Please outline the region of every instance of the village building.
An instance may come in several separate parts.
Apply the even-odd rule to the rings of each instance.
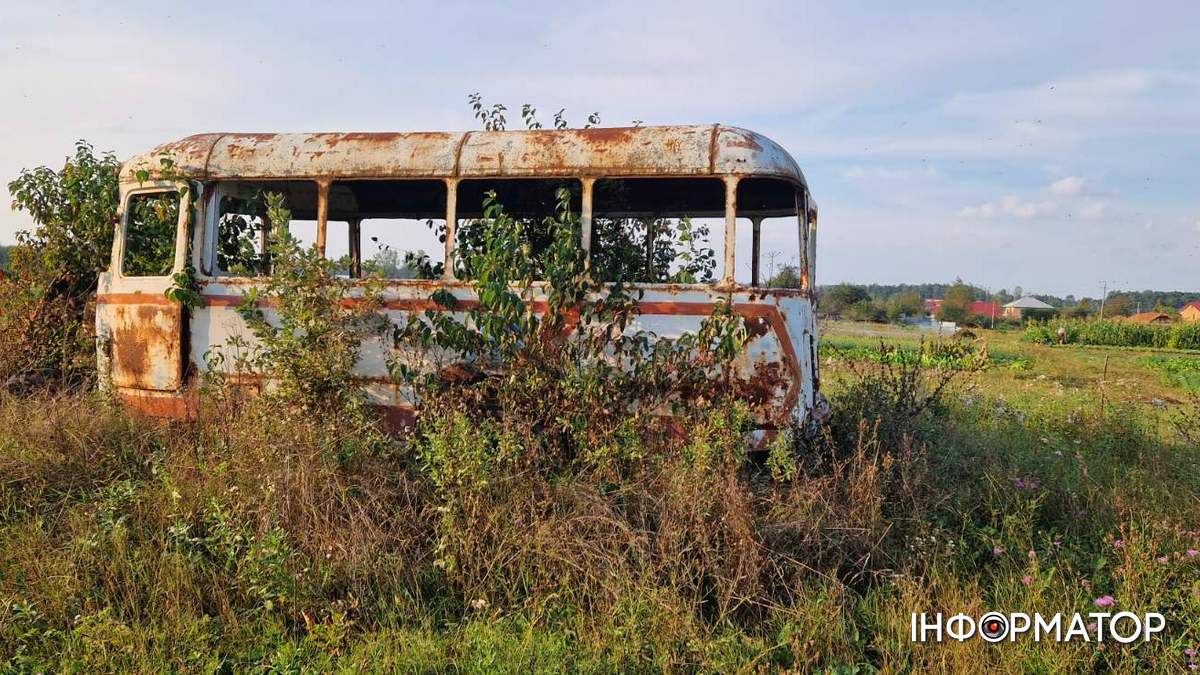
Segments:
[[[1141,312],[1130,316],[1124,320],[1132,323],[1147,324],[1167,324],[1171,323],[1171,318],[1168,314],[1160,312]]]
[[[1191,322],[1200,321],[1200,300],[1187,303],[1180,311],[1180,317],[1182,321]]]
[[[1025,296],[1003,306],[1003,316],[1009,318],[1019,319],[1031,313],[1044,313],[1056,311],[1056,308],[1032,296]]]

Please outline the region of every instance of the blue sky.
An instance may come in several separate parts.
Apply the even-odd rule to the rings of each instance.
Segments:
[[[815,6],[797,2],[660,3],[643,0],[625,3],[357,3],[209,2],[179,8],[157,3],[11,3],[0,22],[1,176],[7,181],[23,167],[59,164],[78,137],[124,157],[170,139],[202,131],[419,130],[475,128],[464,98],[473,90],[515,109],[528,100],[548,114],[562,106],[576,124],[595,109],[606,124],[726,123],[754,129],[779,141],[801,163],[822,211],[818,278],[821,283],[946,281],[958,277],[996,289],[1098,295],[1101,279],[1119,288],[1200,289],[1200,3],[962,3],[843,3]],[[0,208],[0,243],[28,224],[26,217]]]

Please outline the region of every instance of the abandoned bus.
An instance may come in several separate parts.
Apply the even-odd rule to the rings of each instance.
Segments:
[[[455,276],[456,231],[481,216],[484,194],[494,191],[507,211],[533,217],[552,213],[559,189],[568,187],[573,212],[580,214],[580,242],[593,262],[612,255],[600,230],[616,222],[633,223],[640,269],[621,271],[641,292],[637,327],[667,339],[697,329],[720,301],[745,318],[748,340],[732,366],[752,387],[751,406],[762,431],[818,420],[827,408],[819,392],[814,282],[817,211],[797,163],[776,142],[744,129],[712,125],[449,133],[204,134],[169,143],[124,163],[120,178],[121,211],[109,270],[100,276],[97,304],[98,360],[106,382],[130,408],[158,416],[189,416],[197,411],[196,378],[212,367],[254,383],[253,373],[238,373],[235,359],[213,364],[210,354],[239,339],[250,345],[255,339],[237,311],[245,293],[270,275],[269,225],[258,196],[271,191],[285,195],[293,230],[307,228],[317,252],[346,261],[340,273],[352,280],[361,277],[373,242],[377,259],[429,236],[432,225],[440,235],[416,274],[410,265],[379,265],[387,277],[384,310],[396,323],[428,307],[431,293],[442,289],[470,303],[473,285]],[[365,394],[396,424],[412,419],[411,392],[390,379],[383,347],[364,345],[355,370]],[[172,298],[173,276],[191,266],[203,302],[188,309]],[[707,251],[680,250],[664,232],[683,232],[690,241],[710,230],[714,235]]]

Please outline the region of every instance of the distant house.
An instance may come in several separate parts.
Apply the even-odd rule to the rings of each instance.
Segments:
[[[1168,314],[1160,312],[1152,312],[1143,312],[1134,314],[1130,316],[1125,320],[1132,323],[1149,324],[1167,324],[1171,323],[1171,318]]]
[[[975,301],[969,304],[967,314],[973,316],[981,316],[994,319],[1001,316],[1001,307],[998,302]],[[925,311],[931,315],[938,315],[944,303],[944,299],[926,299],[923,301]]]
[[[968,314],[981,316],[993,319],[1001,316],[1001,307],[998,302],[990,301],[975,301],[970,304]]]
[[[1188,322],[1200,321],[1200,300],[1187,303],[1180,311],[1180,317],[1183,321]]]
[[[1025,296],[1003,306],[1003,316],[1011,318],[1019,319],[1030,313],[1043,313],[1056,311],[1056,308],[1031,296]]]

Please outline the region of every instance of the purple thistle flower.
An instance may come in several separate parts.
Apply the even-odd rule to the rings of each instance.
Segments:
[[[1095,599],[1094,604],[1098,607],[1110,607],[1115,605],[1115,599],[1110,595],[1105,595]]]

